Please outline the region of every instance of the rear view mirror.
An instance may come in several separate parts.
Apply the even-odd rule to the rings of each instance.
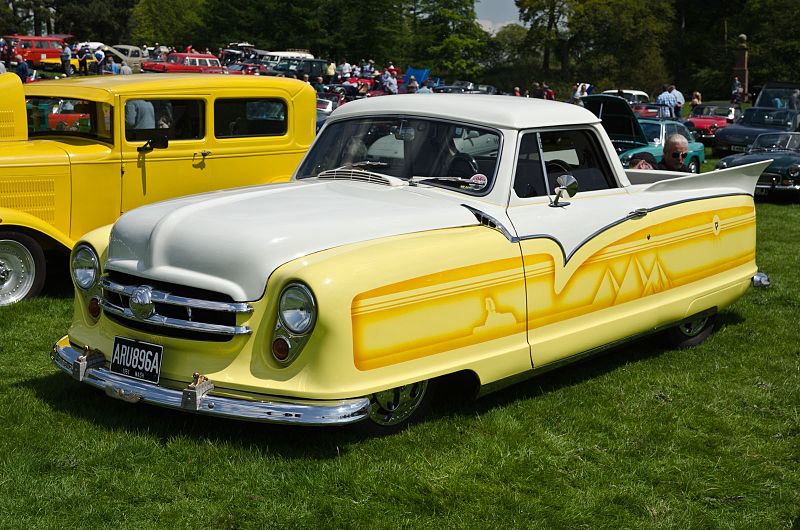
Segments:
[[[415,137],[415,131],[413,127],[399,127],[395,126],[391,128],[395,138],[399,140],[406,141],[413,141]]]
[[[152,151],[154,149],[163,149],[167,148],[169,143],[167,135],[161,134],[155,134],[147,140],[142,146],[137,147],[137,151],[144,153]]]
[[[556,194],[554,199],[550,204],[551,207],[563,207],[569,205],[569,202],[559,202],[565,193],[568,197],[572,197],[578,192],[578,182],[573,175],[566,175],[562,175],[557,178],[558,187],[554,191]]]

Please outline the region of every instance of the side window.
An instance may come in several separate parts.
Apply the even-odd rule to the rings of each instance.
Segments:
[[[48,47],[48,42],[39,40],[40,41],[35,41],[35,47],[38,49],[47,49]]]
[[[32,42],[30,41],[24,40],[20,42],[20,48],[24,49],[28,49],[32,48]]]
[[[526,198],[546,195],[545,182],[542,173],[542,168],[536,133],[527,133],[521,139],[514,180],[514,191],[519,198]]]
[[[558,186],[557,181],[558,176],[569,174],[573,175],[578,181],[580,191],[589,191],[616,188],[617,185],[605,154],[602,150],[595,134],[588,130],[568,130],[540,133],[544,161],[549,189],[553,190]]]
[[[287,130],[287,106],[284,101],[277,99],[255,98],[243,98],[239,99],[217,99],[214,103],[214,131],[217,138],[268,136],[284,135]]]
[[[50,48],[53,49],[61,49],[64,47],[57,41],[50,41]]]
[[[124,109],[126,132],[126,141],[144,141],[152,137],[154,133],[165,134],[171,140],[189,140],[200,139],[204,137],[204,124],[205,104],[202,100],[180,99],[171,100],[157,99],[138,99],[127,101]]]
[[[132,50],[130,50],[130,57],[132,57],[137,58],[141,56],[140,50],[136,49]]]

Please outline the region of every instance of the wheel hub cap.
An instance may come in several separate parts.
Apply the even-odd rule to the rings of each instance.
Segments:
[[[0,240],[0,306],[13,304],[24,298],[30,291],[33,285],[35,276],[35,266],[33,257],[26,247],[17,241],[13,240]]]
[[[373,395],[373,402],[370,408],[370,418],[375,422],[381,425],[395,425],[407,419],[418,408],[424,397],[429,381],[415,383],[380,392]]]

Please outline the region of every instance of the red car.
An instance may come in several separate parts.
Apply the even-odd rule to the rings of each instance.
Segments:
[[[714,141],[716,135],[716,131],[738,120],[741,116],[741,111],[739,108],[725,104],[721,105],[713,104],[700,104],[693,109],[691,115],[686,119],[684,123],[689,130],[693,132],[696,139],[706,145],[711,145]]]
[[[167,56],[166,61],[150,61],[142,63],[142,69],[146,71],[172,73],[207,73],[220,74],[224,72],[223,68],[219,60],[216,56],[208,54],[190,53],[172,53]]]
[[[24,36],[16,35],[3,36],[9,47],[7,55],[2,59],[10,61],[17,55],[21,55],[24,61],[33,67],[38,66],[41,60],[47,58],[54,58],[58,59],[65,44],[64,39],[72,36],[70,35],[44,36]]]

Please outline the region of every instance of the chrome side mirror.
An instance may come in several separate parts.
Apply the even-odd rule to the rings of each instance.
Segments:
[[[573,197],[577,192],[579,187],[578,182],[573,175],[570,175],[562,175],[557,178],[558,187],[554,190],[556,194],[553,200],[550,204],[551,207],[561,207],[569,205],[569,202],[559,202],[566,192],[567,197]]]

